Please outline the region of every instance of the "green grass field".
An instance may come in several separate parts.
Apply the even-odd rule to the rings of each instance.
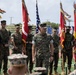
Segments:
[[[58,72],[60,75],[62,71],[61,64],[62,61],[60,57],[59,59],[58,66]],[[73,58],[72,63],[71,71],[75,70],[74,69],[74,63],[75,63]],[[3,71],[1,69],[1,74],[0,75],[3,75]],[[8,69],[10,65],[10,64],[9,62],[8,65]],[[65,65],[66,68],[67,64],[67,62]],[[65,71],[67,70],[65,69],[64,69]],[[11,52],[10,53],[11,55]]]
[[[59,59],[58,68],[58,72],[61,73],[62,72],[61,63],[61,59]],[[72,60],[71,71],[75,70],[74,69],[74,60]],[[66,73],[67,62],[65,64],[65,68],[64,69]],[[67,69],[68,69],[68,68],[67,67]]]
[[[58,73],[60,74],[62,72],[61,65],[61,59],[59,59],[58,68]],[[72,64],[71,71],[75,70],[74,69],[74,61],[73,59]],[[9,62],[8,66],[9,68],[10,64]],[[3,75],[3,74],[1,70],[1,75]],[[67,63],[64,65],[67,66]],[[65,70],[66,72],[66,69]]]

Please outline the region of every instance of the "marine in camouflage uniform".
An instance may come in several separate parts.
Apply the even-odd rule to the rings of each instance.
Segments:
[[[32,44],[33,42],[32,49],[32,53],[33,57],[32,55],[32,61],[34,61],[35,60],[35,56],[36,56],[36,67],[45,67],[46,68],[46,72],[42,75],[48,75],[49,59],[49,57],[51,62],[53,59],[52,54],[53,56],[53,41],[51,35],[47,34],[46,31],[46,24],[41,24],[40,27],[40,33],[36,34],[33,39]]]
[[[3,65],[3,71],[4,75],[7,75],[7,67],[8,61],[9,49],[9,42],[10,36],[9,31],[7,31],[5,27],[6,25],[6,21],[4,20],[2,21],[1,22],[1,26],[2,28],[0,30],[0,41],[1,39],[0,46],[0,70],[1,72],[2,64],[2,60],[4,64]]]
[[[27,63],[28,65],[29,63],[29,70],[31,74],[33,68],[32,57],[32,40],[33,36],[31,32],[32,30],[32,26],[27,26],[29,27],[29,31],[28,36],[26,40],[26,55],[28,56]]]
[[[68,70],[69,72],[68,73],[72,72],[71,71],[72,58],[73,57],[72,54],[72,49],[74,41],[74,37],[71,33],[70,35],[70,27],[68,25],[66,28],[65,38],[63,43],[64,47],[63,51],[62,49],[63,61],[63,65],[64,67],[66,60],[66,56],[68,61],[67,63],[68,65]]]
[[[13,50],[13,54],[23,53],[22,52],[22,48],[23,44],[22,40],[22,36],[20,32],[20,25],[18,24],[15,25],[16,29],[16,32],[11,35],[12,41],[13,39],[12,43],[14,47],[12,50]]]
[[[50,63],[50,74],[52,74],[53,64],[54,62],[54,71],[56,75],[57,73],[58,64],[59,56],[59,47],[60,39],[58,35],[57,34],[57,30],[55,29],[53,29],[53,31],[52,35],[53,39],[54,51],[54,57],[53,62]]]

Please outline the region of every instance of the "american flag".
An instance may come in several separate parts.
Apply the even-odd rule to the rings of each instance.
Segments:
[[[38,10],[38,5],[37,0],[36,1],[36,26],[37,24],[36,29],[36,33],[38,33],[39,29],[40,20]]]

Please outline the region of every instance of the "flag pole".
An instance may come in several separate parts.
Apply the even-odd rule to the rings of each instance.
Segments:
[[[40,32],[39,31],[39,29],[40,19],[38,9],[38,4],[37,0],[36,1],[36,33]]]

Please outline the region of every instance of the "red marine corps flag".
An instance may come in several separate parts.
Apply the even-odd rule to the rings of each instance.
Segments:
[[[62,3],[60,3],[60,27],[59,25],[60,29],[60,40],[62,48],[64,47],[63,44],[63,43],[65,36],[65,22],[66,24],[64,17],[62,6]]]
[[[28,35],[28,20],[29,20],[27,8],[25,4],[24,0],[22,0],[22,16],[23,20],[22,31],[22,39],[25,43],[26,41],[26,39]]]
[[[71,16],[63,10],[62,3],[60,3],[60,24],[59,28],[60,34],[59,32],[60,36],[60,40],[62,48],[64,47],[63,43],[65,36],[65,28],[66,20],[69,21],[69,19],[67,19],[71,17]],[[66,17],[67,15],[68,17],[68,18]]]
[[[75,63],[76,61],[76,4],[74,2],[74,32],[75,44],[74,49],[74,53]]]

